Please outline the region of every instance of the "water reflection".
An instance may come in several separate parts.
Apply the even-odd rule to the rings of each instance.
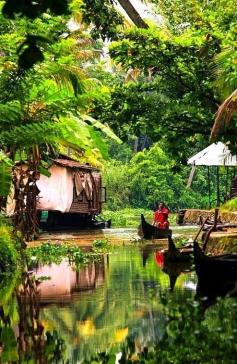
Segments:
[[[93,353],[103,351],[110,347],[116,347],[128,337],[134,337],[138,346],[150,345],[158,340],[163,335],[165,327],[165,317],[162,311],[159,296],[160,291],[167,291],[169,287],[169,278],[156,264],[153,258],[154,250],[150,249],[145,265],[138,248],[125,247],[117,249],[114,253],[105,258],[99,264],[94,262],[77,273],[64,262],[62,266],[41,267],[37,269],[36,275],[51,275],[52,280],[42,282],[40,286],[41,318],[45,325],[61,333],[67,345],[67,353],[70,363],[75,363],[85,358],[89,359]],[[176,297],[189,297],[193,295],[192,291],[187,290],[183,291],[182,286],[188,277],[182,276],[177,285]]]
[[[93,262],[83,267],[78,271],[65,260],[58,264],[53,263],[50,265],[38,266],[34,271],[36,278],[42,277],[49,278],[41,282],[39,289],[39,298],[41,303],[64,302],[62,303],[70,302],[80,292],[93,290],[103,284],[105,279],[105,272],[108,262],[106,255],[98,262]]]
[[[170,288],[171,291],[173,291],[177,280],[180,275],[186,273],[190,273],[193,269],[193,264],[191,261],[179,262],[174,262],[168,261],[164,259],[164,255],[159,253],[160,249],[156,248],[153,244],[148,244],[141,247],[140,248],[140,252],[142,257],[143,267],[145,267],[147,261],[151,255],[154,257],[154,260],[158,267],[165,273],[169,276]]]
[[[186,265],[177,265],[171,264],[159,267],[155,258],[156,246],[143,247],[121,247],[98,262],[93,262],[76,272],[65,260],[59,265],[39,266],[35,268],[34,275],[24,275],[21,284],[9,301],[5,307],[1,303],[0,318],[0,329],[2,349],[7,360],[1,362],[53,363],[77,363],[85,359],[89,362],[96,353],[111,349],[118,354],[121,343],[131,339],[138,351],[155,344],[164,337],[166,331],[167,319],[164,307],[167,301],[161,298],[165,295],[177,307],[181,305],[185,308],[188,299],[194,300],[196,276]],[[206,294],[202,287],[198,283],[197,290],[197,295]],[[51,276],[50,280],[39,281],[41,276]],[[3,340],[8,334],[11,340]],[[4,327],[5,333],[1,335]]]
[[[7,278],[5,287],[1,287],[0,326],[0,348],[1,346],[0,359],[0,363],[35,363],[39,364],[58,363],[63,363],[65,348],[64,341],[55,330],[51,331],[47,330],[40,317],[39,292],[38,290],[39,282],[28,274],[23,274],[20,285],[9,297],[9,292],[13,287],[14,275]]]

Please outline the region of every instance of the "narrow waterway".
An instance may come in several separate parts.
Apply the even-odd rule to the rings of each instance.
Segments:
[[[41,312],[40,317],[44,325],[59,332],[66,344],[69,363],[78,363],[83,359],[92,357],[95,353],[102,352],[123,342],[128,336],[132,336],[140,347],[152,345],[163,336],[165,324],[165,317],[161,309],[161,296],[166,292],[172,300],[185,303],[186,299],[195,296],[196,279],[194,273],[188,271],[192,266],[181,267],[177,272],[164,270],[157,261],[155,253],[158,249],[149,245],[142,247],[118,247],[110,254],[105,256],[100,263],[92,263],[76,272],[66,262],[62,262],[59,266],[55,265],[39,267],[35,272],[37,277],[48,276],[52,278],[39,284]]]
[[[113,229],[101,231],[88,231],[83,233],[49,234],[42,240],[49,240],[50,236],[67,242],[68,237],[79,245],[84,246],[101,237],[107,237],[114,245],[110,253],[104,255],[99,259],[81,267],[78,272],[66,259],[59,264],[42,265],[34,261],[32,272],[10,281],[3,281],[2,291],[5,295],[0,302],[1,310],[0,347],[2,351],[0,358],[3,363],[71,364],[88,363],[105,363],[109,361],[92,361],[102,353],[113,353],[115,358],[108,363],[119,364],[118,358],[124,345],[131,344],[136,355],[130,355],[134,362],[140,362],[137,358],[144,349],[153,350],[167,335],[171,335],[171,343],[180,335],[173,349],[177,348],[177,360],[171,363],[184,363],[179,350],[179,340],[185,340],[182,330],[188,330],[187,347],[192,335],[200,335],[200,339],[195,337],[191,339],[195,345],[203,342],[208,348],[209,338],[211,346],[212,334],[203,339],[205,333],[222,331],[221,351],[226,352],[222,341],[230,340],[233,320],[233,316],[224,319],[223,311],[210,308],[216,297],[212,296],[212,301],[201,301],[201,315],[193,316],[197,302],[200,298],[200,288],[192,262],[180,264],[168,264],[161,260],[157,252],[167,244],[166,240],[140,242],[135,229]],[[179,228],[173,229],[175,237],[190,237],[195,235],[197,227]],[[204,318],[208,311],[203,333],[199,326]],[[187,363],[203,363],[203,361],[193,361],[191,352],[191,358]],[[164,359],[162,363],[170,363],[168,359]],[[236,300],[232,305],[236,311]],[[13,289],[18,279],[18,287]],[[228,313],[232,306],[228,303]],[[127,350],[131,353],[131,347],[127,346]],[[225,363],[232,363],[232,361],[219,361]],[[221,328],[222,322],[227,328]],[[191,326],[199,328],[194,330]]]
[[[70,242],[77,245],[82,246],[87,246],[91,245],[94,240],[99,239],[108,239],[110,243],[116,245],[116,244],[120,245],[124,243],[136,243],[141,242],[141,238],[138,235],[138,228],[112,228],[110,229],[95,230],[67,231],[63,231],[44,232],[40,235],[39,239],[28,244],[29,247],[42,245],[41,244],[46,241],[59,242],[63,241]],[[176,226],[171,226],[172,232],[174,238],[183,238],[188,239],[193,237],[198,230],[198,225],[182,226]],[[152,242],[167,245],[167,239]]]

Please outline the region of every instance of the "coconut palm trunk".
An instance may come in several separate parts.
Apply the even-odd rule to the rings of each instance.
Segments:
[[[129,0],[118,0],[119,3],[126,12],[129,17],[136,26],[140,28],[144,28],[147,29],[148,27],[148,26],[144,21],[140,15],[134,7]]]

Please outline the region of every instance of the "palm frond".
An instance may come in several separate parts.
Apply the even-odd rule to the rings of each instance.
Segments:
[[[60,64],[53,64],[55,65],[48,66],[47,70],[49,74],[50,77],[56,82],[59,87],[66,88],[74,92],[75,95],[81,94],[85,92],[85,87],[86,73],[81,69],[80,68],[68,65]]]
[[[214,61],[213,66],[211,69],[210,75],[215,78],[214,85],[219,89],[221,94],[223,98],[227,98],[237,87],[237,80],[236,73],[233,69],[237,67],[237,47],[231,46],[233,47],[227,47],[223,49],[220,53],[216,55]]]
[[[102,123],[88,115],[81,115],[82,120],[87,121],[96,129],[100,130],[101,131],[108,137],[111,139],[115,140],[117,143],[121,144],[122,142],[120,138],[115,134],[109,126]]]
[[[219,135],[223,133],[230,124],[232,117],[235,112],[237,112],[237,88],[221,105],[217,111],[215,121],[211,131],[211,141],[215,141]]]

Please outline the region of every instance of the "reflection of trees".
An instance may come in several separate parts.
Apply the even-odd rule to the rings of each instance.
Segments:
[[[34,359],[35,363],[43,364],[54,363],[60,363],[63,358],[63,353],[65,349],[63,340],[58,335],[57,331],[50,332],[46,331],[40,319],[40,314],[39,295],[38,286],[39,282],[26,274],[23,279],[21,286],[17,289],[17,298],[19,310],[19,324],[18,347],[19,356],[20,362],[25,360]]]
[[[60,300],[60,296],[54,298],[54,304],[48,304],[44,297],[39,297],[40,288],[42,284],[28,275],[24,275],[21,286],[16,291],[14,305],[19,311],[15,318],[15,330],[10,332],[14,337],[12,344],[11,353],[15,353],[15,357],[19,357],[19,362],[25,361],[42,364],[51,363],[62,363],[66,345],[69,363],[75,363],[84,358],[90,359],[96,352],[105,350],[111,347],[115,348],[123,342],[128,337],[132,338],[138,348],[151,345],[162,337],[166,326],[165,314],[162,310],[163,304],[158,295],[169,287],[169,278],[156,265],[152,255],[148,259],[145,267],[143,267],[139,250],[134,247],[120,249],[100,262],[94,262],[93,267],[88,266],[75,273],[77,279],[73,279],[71,287],[71,300]],[[177,290],[172,296],[174,300],[182,300],[184,294]],[[4,311],[5,324],[13,328],[13,320],[7,320],[6,311]]]
[[[8,276],[2,281],[6,284],[1,292],[6,294],[2,297],[0,308],[0,339],[1,353],[0,357],[2,361],[10,363],[17,362],[21,363],[30,362],[36,364],[62,363],[63,355],[65,349],[63,340],[58,335],[56,331],[49,332],[45,330],[44,326],[40,320],[40,310],[38,292],[38,282],[27,274],[22,277],[22,283],[19,288],[14,291],[15,287],[18,282],[13,275],[10,280]]]
[[[94,290],[81,292],[78,288],[73,296],[73,305],[64,305],[60,307],[57,305],[51,305],[42,309],[42,318],[50,326],[60,331],[68,346],[72,347],[72,353],[71,362],[75,363],[82,358],[89,358],[91,354],[122,342],[128,334],[134,336],[137,342],[146,343],[151,343],[163,334],[165,322],[165,316],[161,312],[161,305],[158,297],[161,290],[166,289],[169,285],[169,279],[167,275],[161,272],[154,262],[153,257],[147,261],[146,268],[142,264],[142,258],[140,257],[139,250],[134,247],[129,248],[127,247],[120,249],[113,254],[109,255],[109,266],[105,261],[105,266],[104,285],[98,287]],[[97,273],[103,270],[103,266],[97,268]],[[181,292],[179,298],[182,299]]]

